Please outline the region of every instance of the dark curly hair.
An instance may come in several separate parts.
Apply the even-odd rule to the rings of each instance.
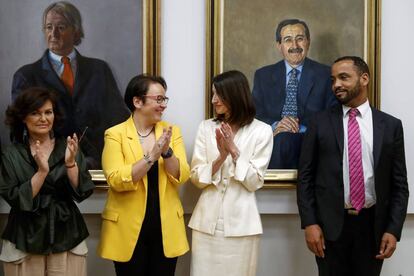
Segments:
[[[43,106],[48,100],[51,101],[53,107],[54,117],[53,129],[55,130],[61,123],[62,115],[58,108],[57,103],[57,98],[56,93],[48,89],[41,87],[31,87],[22,91],[11,105],[8,106],[6,112],[5,124],[9,126],[10,130],[10,137],[12,142],[24,143],[23,134],[25,127],[24,119],[32,112],[37,110]]]

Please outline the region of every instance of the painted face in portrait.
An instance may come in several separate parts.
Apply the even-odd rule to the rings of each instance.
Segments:
[[[332,89],[335,95],[340,102],[345,105],[352,107],[356,107],[363,103],[367,100],[367,89],[363,89],[364,86],[366,88],[369,82],[369,78],[368,74],[364,73],[360,75],[357,69],[354,65],[352,60],[344,60],[336,63],[332,66],[332,71],[331,75],[332,83]]]
[[[27,128],[30,137],[39,137],[49,135],[49,132],[52,130],[54,121],[54,114],[52,102],[48,99],[42,107],[28,114],[23,121]]]
[[[144,116],[152,123],[156,123],[161,121],[164,110],[166,109],[169,98],[165,96],[166,92],[164,88],[161,84],[157,83],[150,83],[147,94],[145,96],[145,102],[141,99],[137,97],[134,98],[134,104],[136,108],[140,115],[138,116]]]
[[[227,117],[231,114],[229,114],[229,109],[225,104],[223,100],[219,97],[213,84],[212,89],[213,94],[212,99],[212,103],[214,107],[215,111],[217,115],[222,115],[224,114],[226,118]]]
[[[296,24],[292,25],[288,25],[282,28],[281,33],[281,43],[277,43],[278,48],[284,58],[292,67],[296,67],[302,63],[306,57],[309,49],[310,44],[310,40],[307,39],[304,26],[301,24]]]
[[[64,17],[52,10],[46,16],[44,33],[49,50],[56,54],[61,56],[65,56],[69,54],[73,50],[75,41],[78,35],[74,28],[75,27],[70,26]]]

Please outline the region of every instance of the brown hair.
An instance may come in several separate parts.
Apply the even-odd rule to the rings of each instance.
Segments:
[[[24,119],[32,112],[37,110],[40,108],[49,100],[52,102],[54,117],[53,129],[56,129],[60,124],[62,116],[57,106],[57,100],[56,95],[54,92],[42,87],[31,87],[24,90],[20,93],[12,104],[7,107],[6,112],[5,124],[10,127],[10,136],[12,141],[22,143],[24,142],[23,135],[25,127]]]
[[[225,72],[214,77],[212,83],[216,91],[217,96],[220,98],[229,110],[230,115],[226,122],[230,124],[235,124],[241,127],[250,124],[254,119],[256,112],[249,86],[247,79],[244,74],[236,70],[235,70]],[[217,115],[215,119],[220,121],[224,121],[224,114],[222,115]]]

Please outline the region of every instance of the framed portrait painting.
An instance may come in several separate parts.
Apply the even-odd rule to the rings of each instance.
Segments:
[[[71,0],[70,3],[74,5],[81,13],[84,36],[81,44],[75,47],[82,56],[96,58],[102,60],[107,64],[122,97],[128,82],[133,76],[146,72],[159,75],[160,69],[159,55],[160,57],[159,38],[160,17],[159,6],[160,0],[128,0],[122,1],[100,0]],[[22,0],[20,1],[0,1],[0,30],[2,34],[2,39],[0,43],[0,56],[3,66],[0,70],[1,106],[2,111],[11,103],[11,96],[13,77],[15,72],[24,65],[33,63],[40,59],[47,48],[43,26],[43,11],[52,3],[58,0]],[[95,183],[105,185],[106,181],[101,170],[89,170]],[[2,124],[1,140],[5,143],[9,140],[7,128]],[[78,135],[89,132],[95,125],[91,125],[82,128]],[[83,106],[85,110],[94,106],[95,102],[102,99],[95,99]],[[96,121],[103,120],[104,114],[96,114]],[[4,122],[4,114],[0,114],[0,119]],[[96,139],[103,139],[103,137],[96,137]]]
[[[363,57],[370,67],[371,73],[371,80],[369,95],[371,105],[378,107],[380,99],[380,85],[379,81],[380,71],[380,1],[370,0],[351,0],[347,1],[337,0],[328,1],[324,0],[309,1],[305,0],[282,0],[278,1],[268,0],[255,1],[245,0],[206,0],[206,30],[206,82],[205,111],[206,117],[213,117],[213,112],[211,102],[211,81],[214,76],[227,70],[238,70],[244,73],[248,79],[251,89],[255,71],[261,67],[275,63],[283,59],[277,47],[275,36],[277,26],[280,21],[293,18],[302,20],[308,25],[310,32],[310,47],[307,57],[327,65],[331,65],[335,59],[341,56],[350,55]],[[274,188],[295,188],[297,173],[297,169],[280,169],[268,168],[265,179],[265,187]]]

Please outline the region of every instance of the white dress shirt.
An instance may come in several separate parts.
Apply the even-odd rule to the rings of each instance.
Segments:
[[[361,138],[362,162],[364,178],[365,194],[365,202],[364,207],[368,208],[372,206],[376,203],[375,185],[374,178],[374,169],[373,146],[373,128],[372,111],[369,105],[369,100],[357,107],[359,113],[356,117],[359,126]],[[352,208],[350,200],[349,162],[348,157],[348,119],[349,117],[348,112],[351,108],[343,105],[343,117],[344,139],[343,164],[343,175],[344,191],[345,209]]]

